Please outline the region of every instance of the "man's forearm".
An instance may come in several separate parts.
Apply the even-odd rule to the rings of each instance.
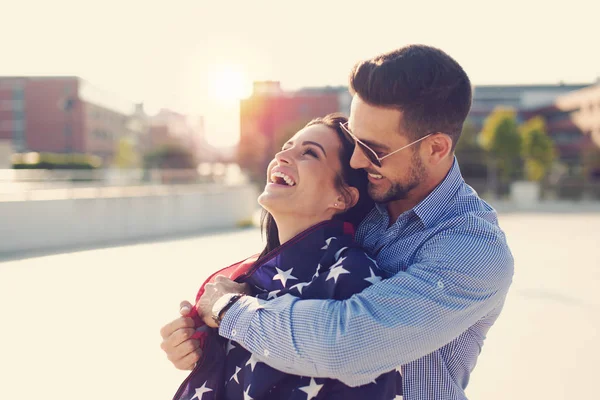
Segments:
[[[451,341],[501,302],[505,294],[503,290],[476,294],[477,298],[464,297],[464,293],[442,296],[431,293],[418,293],[402,285],[396,280],[412,277],[405,275],[379,283],[376,290],[369,289],[344,301],[320,300],[301,300],[289,295],[267,302],[260,303],[256,298],[247,298],[232,307],[225,315],[220,330],[221,335],[238,342],[254,354],[261,361],[281,371],[305,376],[326,377],[340,380],[351,387],[368,383],[381,374],[428,354]]]

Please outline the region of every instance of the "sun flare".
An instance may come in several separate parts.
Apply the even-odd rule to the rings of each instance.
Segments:
[[[242,66],[230,64],[230,65],[216,65],[211,72],[210,79],[210,85],[211,95],[218,100],[226,102],[237,101],[243,98],[248,97],[251,93],[251,84]]]

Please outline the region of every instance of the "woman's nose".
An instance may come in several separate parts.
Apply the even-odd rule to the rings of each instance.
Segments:
[[[288,150],[283,150],[275,154],[275,160],[276,160],[278,164],[290,164],[290,155]]]

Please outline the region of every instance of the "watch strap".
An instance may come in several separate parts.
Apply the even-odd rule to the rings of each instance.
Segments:
[[[212,316],[213,319],[217,325],[220,325],[223,316],[228,309],[237,301],[243,296],[243,294],[237,293],[233,294],[227,294],[223,296],[223,297],[227,296],[228,298],[227,302],[224,306],[219,309],[221,310],[215,310],[215,311]],[[222,300],[220,299],[217,301],[219,302]],[[225,300],[227,299],[222,299]]]

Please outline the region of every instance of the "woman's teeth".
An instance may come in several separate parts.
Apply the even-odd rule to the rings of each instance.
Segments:
[[[276,179],[274,178],[280,178],[289,186],[294,186],[295,184],[294,180],[290,177],[287,175],[280,172],[274,172],[273,174],[272,172],[271,178],[272,182],[277,183],[278,183]]]
[[[382,175],[378,174],[368,173],[369,176],[375,179],[382,179],[383,177]]]

